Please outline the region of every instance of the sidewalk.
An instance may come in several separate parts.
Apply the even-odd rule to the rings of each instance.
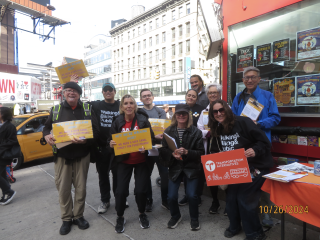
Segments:
[[[190,231],[190,223],[188,209],[188,205],[181,208],[183,219],[177,228],[172,230],[167,228],[166,225],[170,218],[170,212],[161,208],[160,188],[156,186],[155,180],[158,175],[156,166],[152,178],[154,202],[154,207],[152,212],[147,214],[149,218],[151,225],[150,229],[141,229],[138,219],[138,212],[133,193],[134,185],[133,178],[130,185],[130,195],[128,199],[130,207],[126,210],[125,215],[127,222],[124,234],[117,234],[114,230],[114,225],[116,221],[116,212],[114,208],[114,198],[111,199],[111,205],[107,213],[102,215],[97,214],[96,210],[100,202],[99,195],[98,179],[95,167],[92,163],[90,166],[87,187],[87,203],[84,215],[90,224],[90,228],[86,230],[80,230],[77,226],[73,226],[71,232],[65,236],[58,235],[61,224],[59,203],[58,202],[58,194],[54,182],[54,176],[53,163],[49,163],[20,170],[13,172],[18,181],[11,186],[17,193],[11,204],[4,206],[0,206],[0,240],[18,240],[22,239],[27,240],[42,239],[40,240],[53,239],[106,239],[111,240],[115,239],[156,240],[187,240],[195,239],[210,240],[208,239],[227,240],[223,235],[224,231],[228,225],[228,218],[223,213],[225,203],[221,201],[222,209],[219,214],[209,214],[208,210],[211,204],[211,198],[204,196],[202,197],[203,203],[200,209],[200,218],[201,230],[196,232]],[[289,223],[286,223],[286,239],[295,240],[302,240],[302,222],[300,226]],[[267,232],[268,239],[276,240],[280,239],[280,224],[278,224]],[[307,230],[307,239],[314,240],[319,238],[320,233],[312,230]],[[242,232],[231,239],[236,240],[244,240],[246,235]],[[183,195],[184,190],[180,187],[180,196]]]

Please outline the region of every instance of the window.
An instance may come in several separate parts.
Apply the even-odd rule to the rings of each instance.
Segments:
[[[121,57],[123,57],[123,48],[121,48]]]
[[[182,25],[180,25],[179,28],[179,37],[182,37],[183,32],[182,27]]]
[[[144,68],[143,74],[143,78],[147,78],[146,73],[146,68]]]
[[[119,45],[120,41],[120,36],[118,36],[117,38],[117,42]]]
[[[141,79],[141,70],[139,68],[138,73],[138,79]]]
[[[124,74],[122,72],[121,76],[121,80],[123,83],[124,79]]]
[[[166,75],[166,64],[162,64],[162,75]]]
[[[141,63],[141,56],[139,54],[138,59],[138,65],[142,64]]]
[[[173,61],[172,64],[172,73],[175,73],[175,61]]]
[[[114,51],[114,59],[116,59],[116,51]]]
[[[146,39],[144,39],[143,42],[143,47],[145,50],[146,46]]]
[[[183,70],[183,61],[181,60],[179,60],[179,72],[182,72]]]
[[[201,68],[201,58],[199,58],[199,68]]]
[[[133,80],[135,80],[135,71],[133,71]]]
[[[190,14],[190,3],[186,4],[186,13],[187,15]]]
[[[172,20],[173,22],[176,18],[175,14],[175,10],[173,10],[172,13]]]
[[[116,61],[114,64],[114,71],[116,71]]]
[[[152,28],[152,21],[150,21],[149,24],[149,29],[151,32]]]
[[[162,42],[166,42],[166,32],[163,32],[162,35]]]
[[[152,37],[150,37],[149,40],[149,47],[153,46],[152,45]]]
[[[175,28],[172,28],[172,38],[174,41],[175,37]]]
[[[201,41],[199,41],[199,52],[202,53],[203,53],[203,47]]]
[[[114,81],[116,84],[116,77],[118,76],[114,75]]]
[[[133,39],[135,36],[135,28],[133,31]]]
[[[116,38],[114,38],[114,45],[116,45]]]
[[[183,15],[183,7],[181,7],[183,6],[179,7],[179,17],[180,19]]]
[[[138,35],[141,35],[141,27],[138,27]]]
[[[120,82],[120,74],[118,74],[118,82]]]
[[[121,68],[122,70],[124,66],[123,65],[123,59],[121,62]]]
[[[118,48],[117,52],[117,56],[120,57],[120,52]]]
[[[135,64],[135,57],[133,57],[132,60],[132,65],[134,68]]]
[[[165,25],[166,23],[166,15],[163,15],[162,18],[162,25]]]
[[[152,67],[149,67],[149,73],[151,79],[152,76]]]
[[[166,48],[162,48],[162,59],[166,59]]]
[[[179,44],[179,55],[182,55],[183,51],[183,45],[181,41]]]
[[[123,42],[123,33],[121,36],[121,42]]]
[[[186,25],[186,34],[190,34],[190,22],[187,22]]]
[[[130,58],[128,58],[128,68],[130,68]]]
[[[130,54],[130,44],[128,47],[128,54]]]
[[[149,62],[151,65],[152,61],[152,52],[153,51],[149,52]]]
[[[175,45],[172,45],[172,56],[174,57],[176,54],[175,49]]]
[[[130,40],[130,30],[128,33],[128,40]]]
[[[128,72],[128,81],[130,81],[130,72]]]
[[[120,62],[118,61],[117,65],[117,69],[120,70]]]
[[[132,51],[134,54],[135,50],[135,44],[133,44],[132,47]]]
[[[146,24],[144,24],[143,27],[143,32],[146,33],[147,29]]]
[[[187,40],[186,43],[186,52],[189,53],[190,51],[190,40]]]
[[[141,49],[141,42],[139,40],[138,45],[138,51],[142,50]]]
[[[159,35],[160,34],[156,35],[156,44],[159,44]]]
[[[202,68],[204,69],[205,60],[202,60]]]
[[[157,48],[156,53],[156,61],[159,61],[159,50]]]
[[[144,53],[143,56],[143,64],[146,64],[146,53]]]
[[[157,18],[156,21],[156,28],[158,28],[160,24],[159,22],[159,18]]]

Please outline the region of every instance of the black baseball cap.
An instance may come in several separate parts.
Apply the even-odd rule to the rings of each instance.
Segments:
[[[77,91],[79,94],[80,95],[82,94],[82,90],[81,88],[77,83],[73,82],[68,82],[65,84],[63,89],[70,88],[71,88]]]
[[[189,113],[190,112],[190,108],[189,105],[185,104],[177,104],[175,108],[175,111],[176,113],[181,112],[185,112]]]

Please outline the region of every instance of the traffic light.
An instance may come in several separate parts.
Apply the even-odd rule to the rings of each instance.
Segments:
[[[155,72],[155,79],[159,79],[160,77],[160,72],[161,71],[157,70]]]

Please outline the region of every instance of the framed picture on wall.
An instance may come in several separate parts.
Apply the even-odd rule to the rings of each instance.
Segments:
[[[295,77],[289,77],[287,78],[279,78],[273,79],[273,87],[274,91],[273,93],[278,107],[291,107],[295,106],[295,89],[296,89],[295,85],[295,81],[296,81]]]
[[[317,75],[309,75],[296,77],[297,84],[296,99],[297,97],[296,104],[299,106],[315,106],[313,105],[319,106],[320,104],[320,74],[315,74]]]
[[[286,39],[284,39],[276,41],[273,42],[273,62],[277,62],[286,61],[290,60],[290,39],[288,38]]]
[[[244,68],[248,67],[253,66],[254,54],[254,46],[252,45],[250,46],[248,46],[240,48],[237,49],[237,73],[245,71],[244,70]]]
[[[260,45],[256,47],[256,63],[257,67],[261,66],[268,65],[271,63],[271,43],[266,44]]]
[[[296,43],[297,41],[296,48],[296,61],[299,61],[311,59],[315,59],[320,58],[320,27],[310,29],[298,32],[297,33],[297,38]]]

